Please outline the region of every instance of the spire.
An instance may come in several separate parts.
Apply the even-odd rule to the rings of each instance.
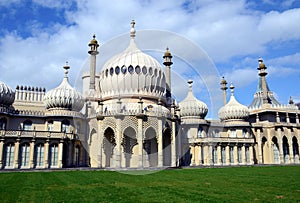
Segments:
[[[167,47],[163,57],[164,59],[163,65],[164,64],[166,68],[166,94],[167,100],[170,100],[172,96],[171,95],[171,73],[170,68],[171,70],[171,65],[173,64],[172,59],[172,54],[170,52],[168,47]]]
[[[96,66],[96,55],[100,54],[99,53],[97,49],[98,49],[99,45],[95,35],[94,33],[93,38],[90,42],[88,46],[90,47],[90,50],[88,52],[90,55],[90,81],[89,88],[90,90],[94,90],[96,89],[95,84]]]
[[[135,23],[134,19],[132,19],[131,24],[130,36],[131,38],[135,38],[135,32],[136,34],[135,27]]]
[[[256,92],[254,95],[254,98],[252,102],[249,107],[256,108],[260,108],[264,105],[271,105],[275,104],[276,105],[280,105],[280,103],[274,98],[273,93],[269,88],[266,79],[266,75],[268,74],[266,71],[267,67],[266,66],[263,62],[263,58],[261,57],[259,57],[258,62],[258,69],[257,67],[259,77],[258,80],[258,84]]]
[[[227,85],[227,81],[225,79],[223,75],[221,82],[220,81],[221,89],[223,92],[223,102],[225,106],[227,102],[226,99],[227,101],[227,97],[226,90],[228,89]]]

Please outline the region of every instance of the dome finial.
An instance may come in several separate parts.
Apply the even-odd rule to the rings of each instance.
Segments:
[[[189,87],[189,91],[192,91],[192,88],[193,80],[189,79],[187,83],[188,83]]]
[[[66,61],[66,63],[64,67],[63,67],[65,70],[65,78],[69,77],[68,76],[68,71],[70,68],[69,64],[68,66],[68,61]]]
[[[234,95],[234,90],[235,86],[234,88],[232,81],[230,86],[231,94],[233,97]]]
[[[131,24],[130,36],[131,38],[135,38],[135,32],[136,34],[135,27],[135,23],[134,19],[132,19]]]
[[[295,104],[294,103],[292,96],[290,96],[289,104],[291,105]]]

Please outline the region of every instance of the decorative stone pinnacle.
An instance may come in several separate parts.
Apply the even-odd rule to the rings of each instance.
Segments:
[[[69,64],[68,66],[68,61],[66,61],[66,63],[64,67],[63,67],[65,70],[65,77],[67,77],[68,73],[68,71],[70,68]]]
[[[135,23],[134,19],[132,19],[131,24],[130,36],[131,38],[135,38],[135,32],[136,34],[135,27]]]

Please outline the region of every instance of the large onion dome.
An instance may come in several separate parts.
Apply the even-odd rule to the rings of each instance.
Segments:
[[[11,104],[13,103],[15,98],[15,94],[11,88],[7,85],[1,81],[0,82],[0,105],[7,106],[13,105]]]
[[[46,109],[64,109],[76,111],[80,111],[84,105],[84,101],[82,95],[75,89],[69,84],[68,77],[68,69],[70,68],[67,64],[65,67],[64,65],[65,72],[65,76],[63,80],[59,86],[47,92],[44,98],[44,102]]]
[[[154,98],[156,99],[163,96],[165,89],[166,84],[165,80],[165,75],[158,61],[151,56],[142,52],[137,46],[135,42],[135,31],[134,26],[135,22],[133,20],[131,23],[132,25],[130,33],[131,38],[130,43],[127,49],[121,53],[113,57],[105,63],[102,69],[101,74],[100,80],[101,94],[104,100],[109,98],[120,97],[133,97]]]
[[[246,106],[241,104],[235,99],[234,94],[234,87],[231,83],[230,90],[231,88],[231,96],[229,101],[225,106],[221,107],[218,113],[219,118],[223,121],[228,120],[234,120],[232,119],[239,120],[244,120],[248,118],[249,114],[249,110]]]
[[[192,89],[192,85],[193,81],[191,80],[188,81],[189,87],[188,93],[185,99],[179,103],[180,112],[180,116],[183,117],[198,117],[202,119],[204,119],[208,112],[208,108],[206,104],[203,102],[197,99],[193,94]]]

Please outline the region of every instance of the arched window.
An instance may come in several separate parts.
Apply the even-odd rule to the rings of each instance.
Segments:
[[[52,120],[48,121],[47,131],[48,130],[49,131],[53,131],[53,129],[54,125]]]
[[[214,132],[214,137],[220,137],[219,130],[217,128]]]
[[[43,166],[44,164],[44,146],[41,142],[39,145],[38,143],[35,147],[35,165],[39,167],[39,166]]]
[[[5,166],[8,167],[13,167],[14,161],[14,143],[8,143],[5,147]]]
[[[0,121],[0,130],[6,130],[7,123],[7,119],[5,118],[1,118]]]
[[[197,137],[200,138],[202,137],[203,128],[200,126],[199,125],[198,130]]]
[[[69,128],[70,122],[67,120],[63,120],[61,124],[61,132],[69,133],[67,132],[69,132]]]
[[[30,148],[30,145],[27,143],[25,143],[21,145],[20,158],[20,166],[23,167],[28,167],[29,165]]]
[[[242,135],[244,139],[245,138],[248,137],[247,134],[247,129],[244,128],[243,131]]]
[[[53,166],[58,166],[58,145],[56,144],[52,144],[50,147],[50,152],[49,156],[50,160],[50,167]]]
[[[27,131],[31,130],[32,125],[32,121],[31,120],[27,120],[23,122],[23,130]]]
[[[235,129],[231,129],[230,132],[230,136],[231,138],[235,138],[236,136],[236,130]]]

